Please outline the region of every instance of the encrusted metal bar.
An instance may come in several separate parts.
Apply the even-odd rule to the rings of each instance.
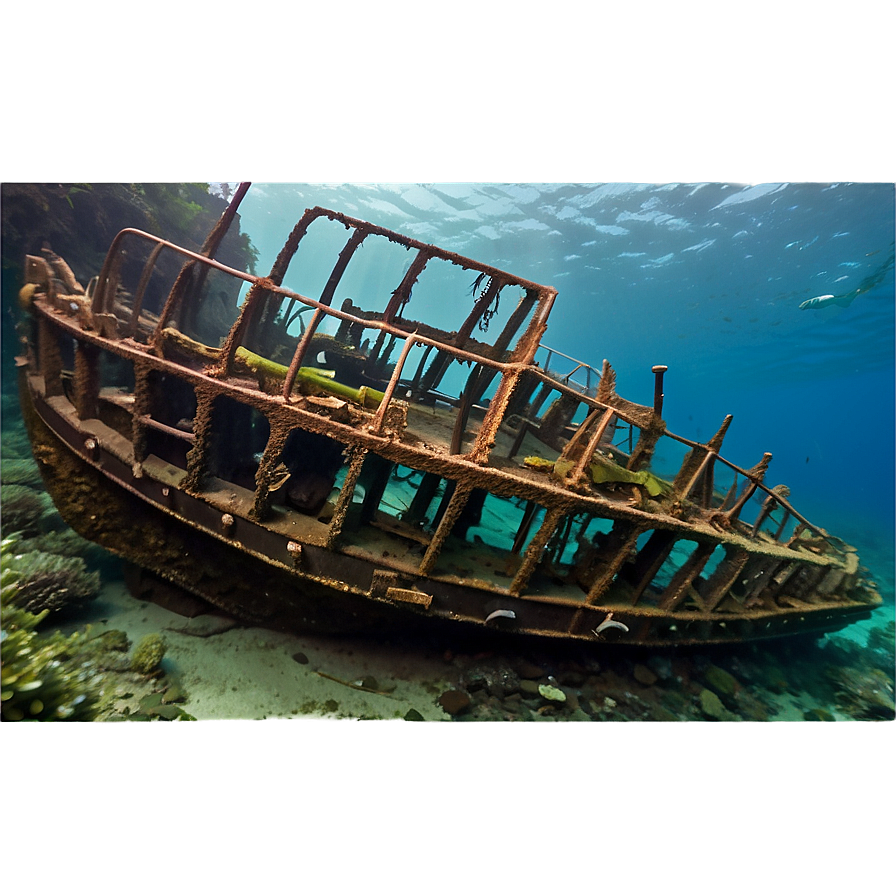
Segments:
[[[529,500],[526,505],[522,519],[518,527],[511,550],[514,555],[519,554],[525,541],[528,536],[533,521],[539,505],[536,502]]]
[[[782,519],[774,535],[774,541],[780,541],[791,515],[790,512],[785,509]]]
[[[792,576],[798,572],[803,565],[796,561],[788,561],[774,573],[770,582],[761,595],[762,601],[774,609],[776,599]]]
[[[744,475],[748,478],[749,484],[734,505],[726,514],[727,519],[731,522],[737,519],[743,508],[759,486],[767,470],[769,462],[772,458],[772,453],[765,452],[760,463],[750,471],[744,471]]]
[[[566,513],[563,509],[555,508],[548,511],[541,526],[532,539],[527,549],[520,567],[509,588],[510,592],[515,595],[522,594],[542,557],[543,552],[559,523]]]
[[[585,469],[590,463],[608,427],[615,416],[615,412],[611,409],[607,409],[601,418],[584,451],[569,476],[569,480],[575,484],[582,484],[586,479]]]
[[[495,350],[502,352],[507,349],[520,327],[537,302],[538,297],[535,291],[531,289],[526,289],[524,296],[520,299],[515,310],[511,314],[502,332],[494,344]],[[522,357],[530,347],[522,339],[513,354]],[[485,382],[484,389],[488,386],[489,382]],[[520,360],[520,357],[514,357],[514,360]]]
[[[427,263],[432,256],[432,251],[430,246],[419,250],[400,284],[393,293],[383,315],[383,320],[388,323],[392,322],[395,316],[409,300],[412,288],[423,271]]]
[[[607,412],[599,408],[596,408],[591,410],[584,422],[580,425],[564,447],[559,458],[561,460],[571,460],[575,458],[577,450],[584,438],[587,432],[594,424],[598,417]]]
[[[468,456],[472,462],[483,465],[487,463],[491,450],[495,443],[497,431],[503,419],[509,401],[513,391],[521,375],[521,371],[517,369],[503,375],[496,393],[490,402],[474,444]]]
[[[135,466],[139,467],[145,460],[147,453],[147,421],[151,414],[151,402],[150,379],[152,375],[152,368],[145,364],[134,363],[135,379],[134,402],[132,416],[132,442]]]
[[[203,265],[197,266],[197,259],[188,260],[182,267],[160,312],[159,321],[150,343],[154,350],[159,350],[162,332],[171,319],[173,314],[178,311],[186,294],[194,289],[198,292],[207,276],[208,268]],[[201,247],[199,254],[201,258],[212,258],[217,251],[235,216],[238,208],[250,185],[247,181],[240,184],[230,202]],[[111,311],[109,299],[105,300]]]
[[[326,547],[331,550],[335,545],[342,531],[348,511],[351,505],[354,493],[367,453],[367,449],[355,446],[349,449],[349,465],[334,510],[327,534]]]
[[[646,529],[641,525],[622,520],[616,520],[602,549],[598,561],[600,568],[592,583],[587,595],[586,603],[591,606],[595,605],[612,584],[616,575],[629,558],[631,551],[635,549],[638,539]]]
[[[75,349],[73,389],[73,402],[78,418],[83,420],[97,417],[97,406],[99,390],[99,350],[96,346],[78,340]]]
[[[379,433],[383,425],[388,407],[398,383],[405,363],[409,354],[415,343],[416,332],[407,338],[389,381],[370,429],[371,433]]]
[[[196,388],[197,407],[193,427],[194,441],[193,446],[187,454],[187,470],[183,485],[188,493],[197,494],[202,491],[208,473],[210,456],[213,446],[213,433],[214,393]]]
[[[276,477],[276,469],[279,463],[287,440],[290,433],[289,427],[271,425],[270,434],[255,476],[256,488],[251,517],[259,522],[265,519],[269,510],[271,489]]]
[[[717,546],[715,543],[701,542],[690,556],[674,575],[659,601],[659,609],[670,611],[676,609],[692,591],[693,582],[702,571]],[[694,591],[701,603],[703,599]]]
[[[268,278],[257,278],[250,289],[243,303],[236,321],[232,326],[224,343],[220,350],[218,363],[210,369],[210,373],[225,378],[231,375],[233,366],[233,360],[237,349],[242,343],[247,329],[271,290],[277,285]],[[160,344],[162,332],[157,329],[153,344]]]
[[[460,453],[464,436],[466,429],[472,404],[472,396],[473,390],[469,379],[467,385],[461,394],[454,425],[448,453],[451,455],[456,455]]]
[[[526,435],[530,428],[529,420],[523,419],[509,451],[508,454],[508,458],[512,459],[517,455],[521,448]]]
[[[134,337],[137,331],[138,321],[142,308],[145,292],[155,268],[156,263],[164,245],[158,242],[152,250],[144,266],[138,286],[133,300],[130,321],[125,330],[125,336]]]
[[[708,612],[712,612],[723,600],[739,577],[751,556],[749,552],[735,545],[729,545],[725,547],[726,555],[704,586],[700,593]]]
[[[472,310],[457,332],[453,342],[454,346],[463,349],[475,326],[481,319],[505,283],[497,276],[492,276],[488,285],[482,292],[476,301]],[[424,391],[436,390],[444,375],[454,358],[449,352],[440,351],[432,362],[422,381],[422,387]]]
[[[714,451],[707,451],[700,463],[697,469],[680,492],[680,498],[684,499],[688,498],[696,485],[706,473],[710,465],[717,456]]]
[[[462,483],[457,483],[449,502],[418,569],[418,574],[422,576],[430,575],[435,565],[444,543],[466,505],[472,491],[472,486]]]
[[[748,583],[748,588],[744,596],[744,605],[748,606],[752,604],[756,598],[760,597],[762,591],[765,589],[772,578],[787,562],[786,560],[779,560],[769,557],[763,557],[762,561],[759,565],[759,572],[754,577],[751,583]]]
[[[321,295],[320,306],[330,306],[338,284],[354,253],[369,233],[365,229],[356,229],[343,248],[340,254]],[[301,338],[294,354],[286,375],[282,392],[284,400],[288,400],[298,371],[303,361],[308,348],[323,315],[319,306]]]
[[[633,580],[632,606],[636,605],[651,582],[671,552],[678,536],[672,532],[656,529],[636,557],[632,574]]]
[[[830,567],[822,566],[810,567],[804,563],[797,573],[795,579],[791,579],[787,595],[802,601],[811,602],[816,595],[816,588],[828,574]]]
[[[50,322],[41,316],[38,320],[38,348],[39,368],[44,381],[45,394],[48,398],[64,394],[62,382],[62,361],[58,335]]]

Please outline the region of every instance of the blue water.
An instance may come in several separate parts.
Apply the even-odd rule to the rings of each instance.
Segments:
[[[240,207],[242,225],[259,251],[258,273],[266,273],[303,209],[321,204],[554,287],[559,291],[544,343],[598,367],[606,357],[617,370],[619,394],[647,405],[653,402],[653,364],[666,364],[664,417],[671,431],[690,438],[709,439],[729,412],[734,416],[723,453],[740,466],[753,466],[767,450],[774,454],[766,481],[790,486],[792,503],[810,520],[858,546],[890,603],[893,599],[894,482],[894,184],[480,184],[254,184]],[[849,304],[801,310],[799,304],[822,294],[840,297]],[[414,318],[439,317],[446,310],[415,295]],[[407,261],[396,256],[388,289],[394,288]],[[293,286],[307,295],[307,280]],[[325,279],[331,260],[317,275]]]

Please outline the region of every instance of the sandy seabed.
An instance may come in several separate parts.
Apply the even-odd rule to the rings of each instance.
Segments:
[[[77,628],[88,622],[92,635],[115,629],[125,632],[134,646],[147,634],[160,633],[168,646],[160,667],[167,677],[180,681],[187,696],[184,709],[198,720],[288,718],[347,718],[402,719],[412,709],[426,720],[449,720],[436,701],[456,671],[438,651],[414,650],[403,644],[400,650],[362,639],[292,634],[245,626],[212,614],[188,619],[155,604],[135,599],[120,580],[107,583],[87,614],[79,617]]]
[[[156,604],[133,597],[122,580],[107,581],[95,603],[62,631],[89,628],[90,636],[111,630],[125,631],[133,647],[147,634],[160,633],[168,646],[160,668],[166,683],[176,682],[187,697],[180,706],[197,720],[307,719],[452,720],[437,702],[443,693],[457,687],[459,668],[450,648],[386,642],[357,637],[286,633],[247,625],[214,613],[187,618]],[[768,716],[769,721],[802,721],[804,711],[817,701],[807,694],[779,693],[773,696],[777,709]],[[152,678],[135,685],[138,677],[131,674],[132,681],[113,684],[122,699],[116,701],[118,712],[136,710],[141,696],[157,688]],[[863,644],[872,625],[882,620],[873,618],[841,631],[841,635]],[[846,721],[849,717],[831,707],[833,718]]]

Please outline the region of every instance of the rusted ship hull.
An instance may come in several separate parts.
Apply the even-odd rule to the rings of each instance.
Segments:
[[[799,516],[783,487],[769,489],[763,482],[770,455],[747,471],[719,455],[730,417],[710,443],[696,443],[669,433],[661,419],[663,367],[657,367],[653,408],[619,398],[612,367],[596,371],[581,362],[561,378],[536,359],[556,291],[337,213],[314,208],[297,224],[268,278],[250,276],[214,262],[212,238],[204,253],[192,253],[137,230],[120,233],[87,296],[65,268],[30,257],[23,302],[29,313],[20,372],[22,403],[36,458],[59,512],[80,534],[238,618],[275,628],[362,631],[447,625],[577,642],[652,645],[726,643],[838,629],[868,615],[881,600],[853,550]],[[366,310],[347,298],[339,311],[330,307],[355,248],[375,237],[415,254],[383,310]],[[454,267],[479,274],[472,284],[473,308],[450,330],[403,317],[426,267],[442,261],[440,296]],[[282,287],[283,276],[309,226],[322,220],[351,231],[317,300]],[[180,258],[181,272],[148,310],[162,252]],[[510,289],[498,338],[482,339]],[[233,296],[233,320],[219,324],[220,300]],[[587,379],[577,387],[570,377],[583,370]],[[237,300],[230,283],[250,289]],[[754,523],[740,520],[753,504]]]
[[[272,539],[262,526],[246,521],[226,536],[220,530],[220,514],[199,500],[148,477],[134,481],[131,470],[112,453],[86,446],[94,434],[81,428],[49,403],[24,365],[20,369],[21,404],[28,433],[46,487],[63,518],[84,537],[243,621],[280,630],[364,633],[450,628],[448,623],[463,623],[481,629],[484,619],[498,607],[525,612],[527,602],[497,597],[493,592],[449,585],[432,580],[415,582],[415,591],[396,597],[390,576],[372,563],[306,545],[299,570],[285,540]],[[705,620],[683,613],[662,615],[615,608],[614,618],[629,625],[631,634],[615,629],[606,640],[651,645],[724,643],[802,633],[835,631],[870,614],[868,607],[831,606],[815,608],[809,617],[800,609],[774,614],[756,612],[750,618]],[[491,622],[492,629],[527,635],[595,642],[593,631],[606,617],[608,608],[591,608],[586,618],[577,621],[578,633],[571,632],[580,605],[542,608],[541,627],[509,625],[501,615]],[[413,602],[425,587],[433,597],[428,606]]]

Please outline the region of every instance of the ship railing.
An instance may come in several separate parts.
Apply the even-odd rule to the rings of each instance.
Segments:
[[[372,431],[379,431],[398,386],[410,349],[417,345],[432,347],[449,359],[472,364],[475,368],[461,397],[450,453],[459,453],[475,391],[475,380],[500,376],[500,382],[485,411],[485,417],[466,457],[485,464],[515,387],[523,373],[585,406],[587,419],[574,429],[572,439],[586,440],[587,432],[601,416],[628,425],[627,444],[629,456],[635,452],[634,433],[638,430],[643,438],[650,421],[630,408],[601,402],[589,393],[600,381],[600,374],[589,365],[540,344],[534,338],[542,333],[556,292],[463,257],[328,210],[318,209],[308,211],[293,233],[322,215],[355,229],[355,233],[378,233],[419,252],[381,320],[331,307],[332,294],[319,301],[279,285],[271,278],[248,274],[139,230],[129,228],[116,235],[91,298],[94,318],[113,316],[123,242],[127,239],[137,239],[153,245],[132,300],[129,319],[120,322],[122,335],[134,335],[148,282],[162,249],[174,252],[185,259],[244,281],[250,287],[240,313],[221,349],[219,366],[224,376],[232,372],[235,357],[253,312],[264,298],[272,294],[314,310],[314,322],[305,327],[286,374],[282,391],[283,400],[289,400],[298,370],[304,359],[313,333],[326,316],[341,323],[379,331],[381,336],[405,340],[377,409]],[[534,292],[535,312],[515,350],[494,352],[503,357],[491,357],[419,332],[409,332],[395,316],[403,295],[409,294],[415,263],[419,272],[430,257],[439,257],[490,276],[501,277],[503,285],[518,285]],[[745,480],[743,493],[716,509],[725,514],[723,524],[732,525],[753,495],[764,493],[768,508],[780,507],[799,524],[787,544],[792,544],[807,530],[831,542],[827,533],[800,514],[781,491],[769,488],[763,481],[770,453],[753,469],[745,470],[718,454],[718,445],[698,443],[670,432],[664,427],[651,438],[665,437],[691,449],[691,460],[700,460],[687,477],[684,464],[676,477],[675,498],[685,500],[709,483],[717,461]],[[175,309],[186,296],[174,286],[148,340],[153,347],[160,344]],[[539,347],[546,351],[549,359],[560,356],[576,365],[568,374],[558,376],[533,363]],[[585,390],[572,376],[583,371],[585,376]],[[777,538],[782,536],[785,527],[778,525]]]
[[[600,373],[589,364],[541,343],[535,357],[535,362],[552,377],[576,389],[584,394],[594,395],[600,380]],[[566,374],[562,373],[557,369],[562,364],[557,359],[568,362],[573,366]],[[565,370],[567,365],[562,365]],[[544,355],[542,359],[540,352]]]
[[[117,235],[109,251],[92,298],[94,320],[108,322],[116,313],[120,268],[126,241],[140,240],[152,247],[132,297],[127,319],[118,321],[119,335],[135,336],[141,322],[152,321],[147,343],[157,352],[171,324],[205,275],[193,275],[193,285],[184,273],[198,266],[200,271],[215,270],[245,282],[250,287],[218,353],[217,371],[225,378],[233,373],[235,356],[272,297],[289,311],[297,303],[314,313],[298,340],[283,378],[282,397],[288,401],[315,334],[325,319],[334,320],[334,326],[374,330],[377,334],[372,354],[387,357],[395,340],[405,341],[399,360],[393,367],[384,393],[375,395],[381,409],[376,422],[380,426],[402,375],[410,350],[418,345],[435,351],[435,356],[420,385],[419,393],[438,397],[439,380],[453,361],[472,365],[473,370],[455,404],[457,415],[450,453],[459,453],[470,411],[495,380],[499,383],[491,397],[469,455],[484,463],[501,420],[500,410],[504,407],[520,375],[531,363],[557,291],[460,256],[324,209],[310,209],[296,227],[268,277],[260,277],[232,269],[222,263],[139,230],[127,229]],[[373,232],[418,252],[382,314],[359,314],[331,306],[337,284],[351,255],[364,237]],[[450,333],[405,320],[398,316],[417,277],[432,257],[478,272],[486,282],[459,331]],[[341,254],[320,299],[314,299],[280,285],[285,269],[309,223],[322,215],[355,230]],[[158,316],[142,313],[147,286],[163,249],[175,253],[186,261]],[[492,346],[483,346],[470,335],[505,286],[520,287],[525,292]],[[523,332],[512,348],[510,343],[522,327]]]
[[[690,452],[673,476],[673,499],[680,501],[700,496],[695,502],[708,511],[716,510],[715,522],[725,529],[733,526],[749,503],[761,502],[756,523],[748,528],[754,536],[763,524],[773,523],[774,541],[780,541],[787,531],[787,524],[795,522],[796,527],[785,544],[793,546],[805,532],[814,534],[839,551],[836,541],[822,528],[813,524],[787,500],[787,490],[780,487],[769,487],[763,480],[772,456],[769,452],[751,469],[746,469],[732,462],[718,452],[731,417],[728,417],[715,438],[708,443],[701,443],[673,433],[663,425],[661,432],[654,434],[648,455],[652,456],[657,441],[662,438],[677,444]],[[530,366],[528,372],[543,384],[560,393],[574,399],[586,408],[586,419],[576,427],[568,426],[569,442],[587,443],[588,433],[601,418],[593,413],[606,414],[612,412],[612,424],[624,424],[615,431],[623,436],[612,443],[600,440],[595,443],[594,449],[609,444],[622,450],[615,455],[632,468],[632,457],[637,447],[636,440],[645,437],[651,419],[657,419],[656,407],[652,415],[645,414],[649,409],[639,405],[633,410],[602,402],[538,367]],[[717,462],[744,481],[743,489],[719,496],[712,486]],[[771,515],[777,507],[785,514],[784,520],[775,520]]]

